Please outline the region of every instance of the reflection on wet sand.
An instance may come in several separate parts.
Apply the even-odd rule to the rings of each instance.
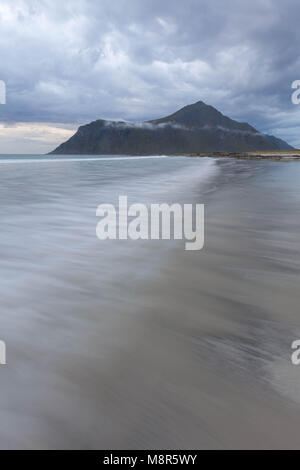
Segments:
[[[298,446],[300,369],[290,364],[291,342],[300,337],[299,308],[299,208],[295,186],[290,184],[289,173],[300,176],[296,163],[290,164],[278,186],[279,163],[228,161],[210,163],[206,166],[206,160],[179,159],[173,160],[138,162],[98,163],[72,163],[67,175],[61,175],[61,166],[51,168],[45,180],[41,169],[20,169],[20,177],[28,179],[31,189],[24,191],[22,213],[15,221],[20,208],[14,185],[19,174],[2,173],[1,191],[6,191],[7,203],[1,209],[5,224],[1,243],[2,297],[1,327],[10,351],[9,365],[1,370],[0,443],[1,448],[74,448],[85,449],[108,448],[286,448]],[[127,191],[132,199],[143,202],[205,202],[205,248],[199,252],[185,252],[180,241],[107,241],[104,246],[95,236],[95,206]],[[11,239],[21,224],[24,238]]]

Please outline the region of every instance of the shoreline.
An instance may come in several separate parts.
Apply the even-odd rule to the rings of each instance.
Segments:
[[[280,161],[285,162],[291,162],[300,161],[300,150],[296,150],[292,151],[281,151],[259,152],[255,151],[251,152],[224,152],[220,151],[214,152],[185,153],[175,154],[157,154],[157,156],[180,157],[178,156],[186,157],[199,158],[203,157],[216,158],[229,158],[249,160],[262,161],[271,161],[276,162]],[[82,156],[80,155],[89,156],[113,156],[142,157],[140,156],[148,157],[154,155],[146,154],[90,154],[64,154],[56,153],[58,154],[52,153],[45,154],[45,156],[53,155],[54,156]]]
[[[232,152],[219,152],[187,154],[186,156],[191,157],[199,157],[222,158],[229,158],[242,159],[253,160],[274,161],[279,162],[277,161],[289,162],[300,161],[300,151],[288,151],[276,152],[239,152],[238,153]]]

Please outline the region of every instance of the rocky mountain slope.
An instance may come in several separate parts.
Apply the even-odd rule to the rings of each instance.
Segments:
[[[272,136],[264,135],[248,124],[235,121],[227,117],[211,106],[200,101],[194,104],[186,106],[170,116],[155,120],[136,123],[121,121],[98,120],[79,127],[78,131],[67,141],[55,149],[51,154],[121,154],[138,155],[161,154],[179,154],[222,151],[235,152],[283,150],[292,149],[287,143]]]

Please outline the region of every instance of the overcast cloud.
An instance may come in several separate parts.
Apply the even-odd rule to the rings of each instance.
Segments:
[[[259,130],[277,135],[300,147],[300,107],[291,103],[291,82],[300,78],[299,29],[300,4],[298,0],[179,0],[12,0],[0,0],[0,78],[7,84],[7,105],[0,105],[0,152],[45,152],[51,150],[81,124],[99,118],[138,121],[160,117],[201,99],[233,118],[248,122]]]

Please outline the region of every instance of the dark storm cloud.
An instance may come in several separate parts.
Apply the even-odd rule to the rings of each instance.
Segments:
[[[1,0],[0,9],[0,78],[7,83],[7,105],[0,107],[0,120],[7,122],[38,122],[76,124],[99,118],[134,120],[150,119],[169,113],[186,104],[202,100],[214,106],[234,118],[249,122],[263,131],[272,132],[299,145],[300,107],[291,104],[291,82],[300,78],[299,40],[300,36],[298,25],[300,6],[297,0],[254,0],[250,2],[238,0],[187,0],[183,2],[175,0],[99,0],[64,0],[25,0]]]

